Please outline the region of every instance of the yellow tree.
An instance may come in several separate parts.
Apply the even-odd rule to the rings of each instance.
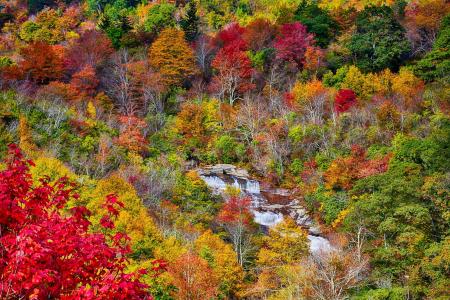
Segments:
[[[420,104],[424,90],[424,82],[419,78],[414,75],[413,72],[405,68],[401,68],[398,74],[394,75],[392,79],[392,91],[398,106],[403,110],[412,110],[417,109]]]
[[[308,254],[309,250],[308,245],[307,233],[297,225],[294,220],[287,218],[269,231],[269,235],[265,239],[265,244],[258,253],[257,260],[257,264],[261,271],[258,276],[258,281],[249,293],[251,294],[266,297],[274,291],[282,289],[289,285],[291,275],[299,272],[299,264]]]
[[[200,140],[203,143],[207,144],[213,134],[220,130],[219,109],[219,105],[218,101],[213,100],[211,101],[206,101],[199,104],[190,102],[186,102],[181,106],[181,110],[177,116],[174,123],[174,131],[185,139],[184,143],[188,142],[187,140],[192,138]]]
[[[81,199],[90,199],[86,206],[93,214],[91,218],[94,228],[100,228],[100,218],[106,213],[106,209],[103,204],[103,199],[110,194],[115,194],[125,206],[120,210],[117,218],[114,223],[116,231],[127,233],[131,240],[132,249],[136,255],[148,255],[155,247],[161,239],[160,233],[135,190],[129,183],[117,175],[113,175],[109,177],[99,180],[94,189],[87,188],[83,191],[84,197]]]
[[[29,125],[25,116],[20,116],[19,119],[19,146],[28,157],[34,157],[35,154],[38,149],[33,140],[32,135],[31,129]]]
[[[193,51],[185,40],[184,32],[173,28],[164,29],[159,36],[151,46],[149,50],[149,63],[154,69],[161,73],[164,83],[168,86],[173,86],[181,83],[190,76],[194,75],[196,71]]]
[[[316,124],[322,124],[324,121],[324,117],[327,111],[330,111],[330,106],[332,102],[332,94],[330,90],[325,87],[321,81],[315,79],[311,81],[306,83],[297,82],[292,90],[292,94],[296,102],[292,104],[302,113],[302,116],[306,122],[310,122]]]
[[[355,66],[351,65],[353,66],[350,66],[342,83],[340,87],[341,88],[350,89],[354,91],[358,96],[362,98],[366,98],[366,94],[364,90],[365,77],[363,73]]]
[[[304,256],[308,254],[308,241],[306,232],[296,224],[294,220],[290,218],[286,218],[285,220],[277,225],[269,231],[269,235],[265,239],[265,245],[258,254],[258,264],[265,266],[275,266],[285,264],[290,264],[299,262]]]
[[[241,287],[244,275],[242,267],[238,263],[236,255],[231,245],[226,243],[217,235],[213,234],[211,230],[208,230],[199,237],[195,242],[195,248],[199,255],[207,261],[209,265],[220,280],[220,291],[226,295],[230,295],[230,292],[236,293]]]

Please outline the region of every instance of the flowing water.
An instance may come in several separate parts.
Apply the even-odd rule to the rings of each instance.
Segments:
[[[331,244],[327,239],[319,235],[320,231],[309,216],[304,208],[300,204],[298,200],[291,198],[289,191],[280,189],[262,189],[259,181],[240,176],[236,176],[227,174],[212,174],[201,170],[199,173],[200,176],[211,189],[216,193],[223,193],[228,186],[239,188],[242,193],[252,199],[251,210],[254,216],[254,222],[266,228],[272,227],[282,221],[285,216],[289,216],[295,220],[297,224],[309,230],[308,238],[310,242],[310,249],[313,254],[322,251],[327,251],[331,249]]]

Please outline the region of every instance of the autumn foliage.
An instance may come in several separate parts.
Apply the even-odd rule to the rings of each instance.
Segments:
[[[325,173],[324,176],[327,188],[336,190],[343,189],[347,190],[351,188],[355,180],[382,173],[387,171],[391,155],[385,155],[384,157],[373,159],[368,159],[367,156],[366,151],[358,145],[353,145],[350,156],[339,158],[333,161],[328,169]]]
[[[95,30],[89,29],[81,33],[80,37],[73,42],[68,48],[65,57],[65,63],[68,69],[73,72],[79,71],[87,66],[97,67],[105,61],[113,52],[112,44],[105,34]]]
[[[247,44],[249,49],[256,51],[262,50],[262,49],[270,47],[275,37],[278,32],[277,27],[273,25],[270,21],[265,19],[261,18],[253,21],[245,28],[245,32],[243,33],[242,37]]]
[[[28,79],[39,84],[45,84],[53,80],[62,79],[64,70],[63,53],[63,49],[61,46],[49,45],[44,42],[33,42],[19,51],[22,59],[18,64],[7,68],[5,72],[8,79]]]
[[[266,299],[440,299],[448,294],[449,223],[450,117],[450,1],[444,0],[157,0],[0,0],[0,299],[157,299],[161,300]]]
[[[243,38],[243,35],[246,31],[246,29],[242,27],[237,23],[232,23],[227,25],[224,29],[217,33],[215,40],[216,46],[223,48],[229,46],[233,44],[233,48],[237,48],[240,50],[246,50],[247,46]]]
[[[10,149],[10,156],[7,162],[7,169],[0,173],[0,206],[2,213],[0,217],[0,243],[1,247],[0,266],[0,299],[46,299],[50,298],[69,299],[151,299],[146,290],[146,285],[139,282],[140,273],[125,273],[127,261],[126,257],[130,250],[128,246],[128,236],[119,233],[114,235],[88,232],[90,223],[87,218],[91,214],[85,207],[77,206],[66,209],[67,200],[79,198],[74,192],[74,187],[63,178],[52,184],[44,177],[36,187],[32,185],[31,176],[28,169],[32,162],[24,160],[18,148],[13,145]],[[119,207],[123,204],[113,195],[108,195],[105,205],[108,213],[101,219],[106,231],[113,226],[111,220],[117,216]]]
[[[242,49],[245,44],[244,40],[237,39],[226,46],[219,51],[212,63],[212,67],[217,71],[212,83],[212,89],[220,95],[218,97],[228,99],[229,104],[233,104],[241,95],[254,87],[254,84],[250,81],[252,73],[252,66],[250,60],[247,55]]]
[[[120,116],[119,121],[121,125],[121,130],[119,136],[116,141],[120,145],[131,151],[138,152],[145,150],[147,144],[144,136],[143,131],[145,127],[145,122],[141,119],[137,117],[133,116]]]
[[[185,40],[184,32],[173,28],[168,28],[161,32],[159,36],[152,45],[149,50],[149,57],[150,65],[162,75],[164,83],[168,86],[179,84],[182,84],[185,79],[195,74],[195,69],[193,52],[192,50]]]
[[[250,208],[251,200],[249,197],[239,197],[233,196],[223,205],[222,209],[219,214],[218,220],[225,223],[236,223],[241,222],[248,225],[252,219],[252,216],[249,209]]]
[[[81,99],[95,96],[96,91],[99,81],[96,77],[95,69],[91,65],[87,65],[82,69],[78,72],[75,73],[72,77],[71,83],[71,87],[78,92],[77,99]]]
[[[280,31],[281,33],[275,40],[274,46],[277,51],[277,59],[284,61],[297,68],[300,69],[303,67],[305,55],[307,49],[313,42],[313,36],[307,32],[307,30],[305,26],[298,22],[290,24],[285,24],[281,27]]]
[[[336,111],[339,113],[345,112],[357,103],[356,94],[350,89],[342,89],[337,92],[337,93],[335,97],[334,106]]]
[[[218,295],[218,279],[213,272],[206,261],[195,254],[191,252],[187,252],[172,264],[169,266],[168,271],[173,277],[174,285],[178,287],[177,296],[178,299],[211,299]]]

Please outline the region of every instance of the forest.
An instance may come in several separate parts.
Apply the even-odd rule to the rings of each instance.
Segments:
[[[450,299],[450,2],[441,0],[0,0],[0,299],[58,299],[251,300],[381,300]]]

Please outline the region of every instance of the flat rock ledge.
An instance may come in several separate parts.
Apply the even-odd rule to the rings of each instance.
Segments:
[[[196,171],[200,176],[218,176],[225,175],[237,177],[245,179],[249,179],[249,174],[247,170],[238,168],[236,166],[229,164],[217,164],[215,165],[205,166],[201,168],[197,168]]]

